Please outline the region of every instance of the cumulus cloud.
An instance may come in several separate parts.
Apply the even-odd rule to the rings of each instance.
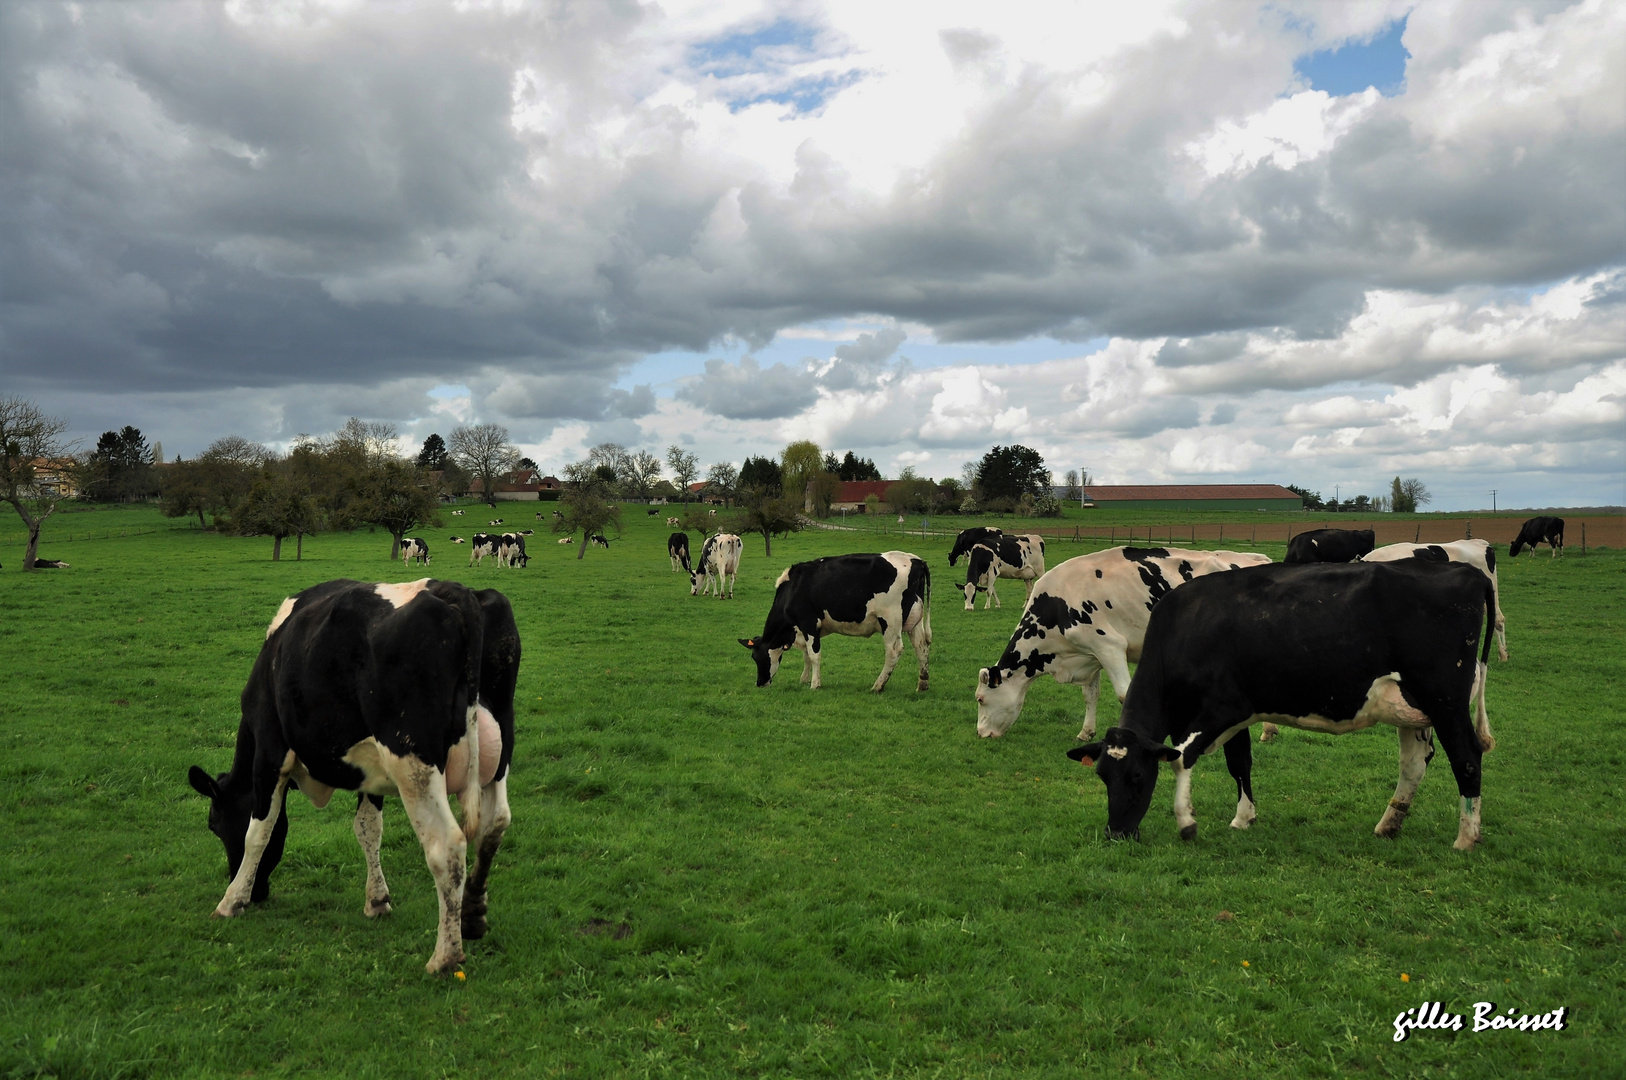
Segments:
[[[779,362],[764,370],[754,357],[746,356],[735,365],[719,358],[706,361],[704,375],[679,390],[677,396],[715,414],[731,419],[774,419],[798,414],[817,399],[817,376],[805,365],[796,368]]]

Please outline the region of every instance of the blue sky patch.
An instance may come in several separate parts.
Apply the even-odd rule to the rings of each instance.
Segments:
[[[729,70],[750,70],[754,65],[749,63],[758,51],[765,48],[776,49],[794,49],[806,53],[813,53],[816,33],[813,27],[790,20],[779,20],[763,28],[748,32],[732,33],[710,41],[698,43],[692,47],[695,65],[701,68],[719,67]]]
[[[1383,96],[1395,96],[1404,90],[1405,68],[1409,55],[1401,41],[1406,25],[1406,17],[1390,23],[1380,34],[1365,42],[1349,42],[1339,48],[1308,54],[1295,61],[1295,72],[1315,89],[1337,96],[1359,93],[1374,85]]]

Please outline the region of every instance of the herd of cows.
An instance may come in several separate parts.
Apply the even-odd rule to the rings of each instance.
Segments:
[[[1190,776],[1198,758],[1222,749],[1239,794],[1232,828],[1247,829],[1256,819],[1248,728],[1257,723],[1339,734],[1386,723],[1399,734],[1399,782],[1375,832],[1396,837],[1439,739],[1455,776],[1461,801],[1456,849],[1470,850],[1481,837],[1481,756],[1494,746],[1483,702],[1491,640],[1507,658],[1494,552],[1485,540],[1375,547],[1372,531],[1319,530],[1294,537],[1282,565],[1256,553],[1122,546],[1067,560],[1046,571],[1044,538],[976,527],[958,535],[948,563],[966,558],[965,608],[982,592],[997,607],[996,579],[1022,580],[1028,597],[999,661],[976,674],[977,734],[999,738],[1015,723],[1033,681],[1044,674],[1082,688],[1086,713],[1071,758],[1093,768],[1108,790],[1107,834],[1136,838],[1164,762],[1174,767],[1174,814],[1183,839],[1195,836]],[[214,914],[228,918],[266,897],[287,836],[285,801],[291,786],[322,808],[338,788],[358,792],[353,829],[368,864],[364,914],[385,915],[392,905],[379,860],[384,795],[400,796],[438,888],[439,924],[429,971],[450,972],[464,960],[463,942],[486,933],[486,880],[510,818],[507,791],[521,645],[510,602],[501,592],[427,578],[400,584],[331,580],[284,600],[272,621],[241,698],[241,718],[231,768],[215,776],[194,765],[188,780],[210,803],[209,826],[226,848],[230,883]],[[821,687],[821,640],[828,635],[883,636],[886,660],[871,690],[883,692],[909,638],[919,663],[917,692],[929,689],[931,577],[925,560],[906,551],[833,555],[792,565],[779,576],[762,634],[739,640],[755,660],[758,687],[770,684],[787,650],[803,652],[802,681]],[[710,533],[694,562],[681,531],[667,541],[671,568],[689,573],[692,594],[733,594],[743,545],[737,534]],[[471,537],[471,566],[490,554],[501,567],[525,567],[525,531]],[[1563,520],[1537,517],[1524,525],[1510,553],[1545,542],[1562,554]],[[1123,703],[1120,722],[1095,738],[1101,674]],[[403,565],[431,560],[422,538],[405,538]],[[460,822],[448,799],[459,796]]]

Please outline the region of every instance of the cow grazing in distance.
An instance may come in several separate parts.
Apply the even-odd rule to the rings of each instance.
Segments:
[[[999,662],[979,671],[976,694],[978,734],[983,737],[1001,737],[1017,719],[1033,681],[1047,672],[1060,683],[1081,685],[1085,703],[1085,713],[1078,739],[1094,738],[1101,674],[1105,671],[1119,700],[1123,700],[1130,686],[1129,664],[1140,660],[1145,632],[1153,609],[1172,590],[1202,576],[1270,562],[1267,556],[1251,553],[1160,548],[1118,547],[1064,561],[1039,579]]]
[[[667,517],[665,520],[665,524],[669,527],[677,527],[680,523],[680,519],[675,517]]]
[[[987,590],[988,596],[984,606],[1001,606],[993,581],[999,577],[1023,580],[1027,597],[1031,595],[1033,583],[1045,573],[1042,538],[1032,535],[999,534],[973,546],[969,552],[967,578],[964,588],[967,610],[972,610],[976,591]]]
[[[552,513],[552,517],[557,520],[559,519],[563,519],[564,516],[562,512],[563,511],[555,510]]]
[[[514,742],[514,695],[522,648],[510,605],[502,593],[428,579],[402,584],[370,584],[341,580],[317,585],[285,600],[275,616],[242,696],[236,747],[230,771],[213,775],[194,765],[187,776],[192,787],[210,800],[209,827],[225,845],[231,882],[214,914],[229,918],[269,895],[269,880],[282,855],[288,828],[285,803],[290,784],[323,808],[337,788],[360,792],[353,829],[368,862],[365,915],[388,914],[392,902],[379,862],[384,795],[399,795],[422,847],[439,893],[439,928],[428,971],[449,972],[464,960],[463,941],[486,934],[487,877],[511,816],[505,791]],[[461,826],[449,806],[448,793],[459,795]],[[475,848],[473,868],[467,868],[467,843]]]
[[[595,533],[587,536],[586,542],[603,548],[607,550],[610,545],[610,540],[601,533]]]
[[[685,532],[675,532],[669,536],[668,545],[668,551],[672,571],[675,572],[681,569],[693,578],[693,570],[690,560],[688,537]]]
[[[427,566],[430,560],[429,550],[426,542],[420,538],[403,538],[400,545],[400,553],[404,567],[409,566],[411,559],[418,559],[421,566]]]
[[[477,533],[470,540],[471,551],[470,562],[471,566],[482,563],[485,556],[498,557],[501,540],[501,535],[482,533]]]
[[[1147,630],[1142,661],[1124,705],[1122,721],[1097,742],[1069,751],[1069,757],[1094,767],[1108,789],[1108,834],[1135,837],[1153,794],[1160,760],[1175,763],[1175,814],[1183,839],[1197,833],[1190,797],[1190,770],[1199,757],[1223,745],[1229,771],[1238,784],[1238,807],[1231,827],[1246,830],[1257,817],[1251,782],[1251,744],[1245,728],[1262,720],[1338,735],[1382,723],[1398,728],[1400,767],[1396,791],[1374,832],[1383,837],[1398,836],[1438,737],[1453,768],[1461,798],[1456,849],[1469,850],[1481,839],[1481,760],[1485,746],[1470,713],[1477,673],[1488,657],[1494,609],[1492,587],[1483,574],[1468,565],[1434,566],[1408,559],[1401,562],[1249,567],[1191,582],[1158,604]]]
[[[451,516],[464,516],[465,512],[464,510],[453,510],[449,512]]]
[[[908,552],[890,551],[878,554],[851,554],[827,557],[793,565],[780,575],[762,635],[739,642],[751,651],[757,667],[757,687],[771,683],[786,649],[801,649],[805,657],[801,680],[816,690],[821,686],[821,637],[831,634],[865,638],[881,632],[885,645],[885,663],[871,691],[882,693],[902,653],[904,635],[909,635],[919,662],[917,691],[927,690],[929,650],[932,638],[930,620],[930,576],[926,561]]]
[[[528,556],[526,552],[524,535],[516,533],[503,533],[498,541],[497,562],[501,566],[523,568],[528,565]]]
[[[706,538],[698,562],[691,570],[691,595],[706,594],[715,583],[717,599],[723,599],[724,578],[728,579],[728,596],[733,599],[734,588],[743,547],[743,540],[737,534],[717,533]]]
[[[958,534],[949,554],[949,566],[955,566],[959,558],[970,553],[973,547],[979,544],[985,544],[1004,535],[1001,529],[990,527],[974,527],[962,531]]]
[[[1343,563],[1353,561],[1373,551],[1375,546],[1375,530],[1320,529],[1307,531],[1292,537],[1289,542],[1284,562],[1291,564],[1314,563]]]
[[[1533,558],[1538,543],[1547,543],[1550,547],[1550,558],[1562,556],[1564,546],[1564,519],[1557,517],[1539,516],[1528,520],[1522,525],[1519,533],[1510,546],[1510,557],[1517,557],[1525,546],[1529,547]]]

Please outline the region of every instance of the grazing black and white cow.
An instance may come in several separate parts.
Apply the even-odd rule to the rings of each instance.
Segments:
[[[743,547],[743,540],[737,534],[717,533],[706,538],[698,562],[691,570],[691,595],[706,594],[715,585],[717,599],[722,599],[725,577],[728,585],[728,597],[732,599]]]
[[[524,535],[516,533],[504,533],[498,540],[497,561],[500,566],[524,568],[528,565],[528,556],[526,552]]]
[[[1223,745],[1229,770],[1238,784],[1238,805],[1232,828],[1247,829],[1257,817],[1251,782],[1251,744],[1245,728],[1264,720],[1339,735],[1381,723],[1398,728],[1400,750],[1399,783],[1375,831],[1380,837],[1398,835],[1438,737],[1453,768],[1461,798],[1456,849],[1469,850],[1481,839],[1481,758],[1486,745],[1470,714],[1477,673],[1488,656],[1495,608],[1491,585],[1479,571],[1466,565],[1435,566],[1410,559],[1402,562],[1250,567],[1193,581],[1159,603],[1148,626],[1141,664],[1125,702],[1122,721],[1099,741],[1068,752],[1071,757],[1095,768],[1108,790],[1108,833],[1135,837],[1153,795],[1159,760],[1176,764],[1175,814],[1183,839],[1197,832],[1190,799],[1190,770],[1199,757]]]
[[[1026,597],[1031,595],[1034,582],[1045,573],[1042,538],[1036,536],[1000,534],[974,545],[968,554],[967,580],[964,586],[965,610],[973,610],[975,596],[978,591],[986,591],[985,608],[1002,606],[995,588],[995,580],[1000,577],[1023,580]]]
[[[680,523],[680,519],[675,517],[667,517],[665,520],[665,524],[670,527],[677,527]]]
[[[593,533],[586,536],[586,542],[603,548],[607,550],[610,545],[610,539],[600,533]]]
[[[422,538],[402,538],[400,549],[400,554],[402,558],[404,567],[410,565],[410,561],[415,558],[419,560],[420,565],[427,566],[430,560],[428,545]]]
[[[1291,564],[1316,563],[1345,563],[1360,558],[1375,549],[1375,530],[1320,529],[1307,531],[1292,537],[1289,542],[1284,562]]]
[[[486,933],[486,880],[510,817],[505,787],[514,744],[513,700],[522,649],[510,605],[502,593],[424,578],[412,583],[376,585],[343,580],[320,584],[282,602],[241,697],[241,717],[232,767],[217,776],[193,765],[188,782],[210,800],[209,827],[225,845],[231,882],[214,914],[228,918],[268,896],[270,877],[281,857],[288,828],[285,801],[290,784],[323,808],[337,788],[360,792],[353,829],[368,862],[365,915],[387,914],[392,902],[379,862],[383,796],[400,795],[438,887],[440,916],[436,946],[427,966],[431,972],[448,972],[464,960],[463,941]],[[462,810],[461,827],[449,806],[448,793],[457,793]],[[469,841],[475,845],[474,866],[466,868]]]
[[[564,516],[562,512],[563,511],[555,510],[551,512],[554,519],[563,519]]]
[[[882,693],[902,653],[904,634],[909,635],[919,662],[917,691],[927,690],[929,649],[932,638],[930,622],[930,576],[926,561],[908,552],[890,551],[878,554],[851,554],[827,557],[795,564],[780,575],[762,635],[739,642],[751,651],[756,662],[758,688],[771,683],[786,649],[799,648],[805,653],[801,680],[816,690],[821,686],[820,640],[829,633],[865,638],[881,632],[885,645],[885,663],[871,691]]]
[[[962,531],[958,534],[949,556],[949,566],[955,566],[959,558],[970,553],[973,547],[1004,535],[1001,529],[990,527],[974,527]]]
[[[1510,557],[1517,557],[1525,546],[1529,548],[1533,558],[1538,543],[1547,543],[1550,547],[1550,558],[1563,555],[1565,519],[1557,517],[1539,516],[1528,520],[1522,525],[1519,533],[1510,546]]]
[[[488,526],[495,526],[503,524],[504,522],[503,518],[499,518],[488,521]]]
[[[1270,559],[1262,554],[1161,548],[1118,547],[1064,561],[1038,580],[999,663],[979,671],[976,694],[978,734],[983,737],[1001,737],[1017,719],[1033,680],[1050,673],[1059,683],[1081,685],[1086,712],[1077,738],[1090,740],[1095,734],[1101,674],[1105,671],[1120,701],[1130,688],[1129,663],[1138,662],[1152,609],[1172,590],[1196,578],[1241,567],[1268,564]]]
[[[668,551],[672,572],[682,569],[693,577],[693,570],[690,559],[688,538],[686,532],[675,532],[669,536],[668,545]]]
[[[477,533],[470,540],[471,551],[470,566],[482,563],[485,556],[498,557],[501,540],[501,535],[482,533]]]
[[[646,512],[647,516],[657,516],[660,512],[659,508],[651,506],[653,507],[648,508]]]

